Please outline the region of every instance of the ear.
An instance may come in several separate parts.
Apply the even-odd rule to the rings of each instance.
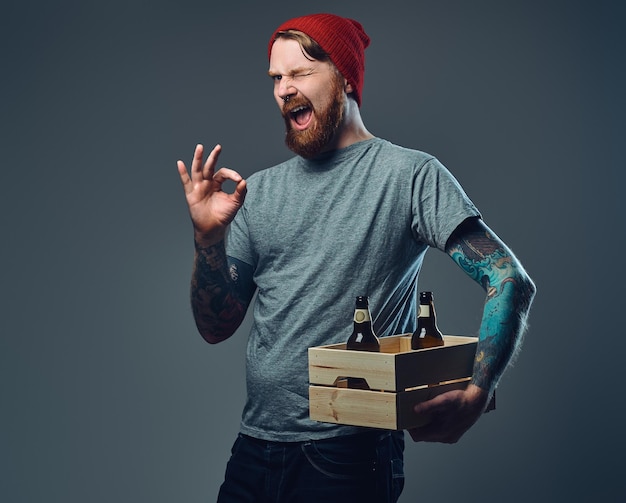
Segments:
[[[352,85],[346,80],[344,80],[344,89],[346,94],[350,94],[354,92],[354,89]]]

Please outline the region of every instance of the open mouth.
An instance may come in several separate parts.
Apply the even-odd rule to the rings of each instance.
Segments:
[[[312,117],[312,109],[307,106],[301,105],[288,112],[288,114],[291,119],[294,128],[301,130],[306,129],[311,121]]]

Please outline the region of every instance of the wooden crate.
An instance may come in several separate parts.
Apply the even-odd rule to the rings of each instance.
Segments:
[[[448,390],[463,389],[468,385],[473,368],[478,338],[474,337],[444,335],[444,346],[419,350],[410,350],[411,333],[380,338],[381,352],[370,352],[346,350],[346,344],[339,344],[309,348],[309,382],[310,418],[317,421],[398,430],[419,426],[427,419],[413,413],[413,406]]]

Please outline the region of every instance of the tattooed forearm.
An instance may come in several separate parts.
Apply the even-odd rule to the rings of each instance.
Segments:
[[[247,304],[237,297],[230,271],[228,267],[224,243],[220,243],[204,248],[197,245],[191,285],[191,300],[192,308],[197,327],[202,336],[210,343],[214,343],[224,340],[234,333],[244,318]]]
[[[471,226],[462,227],[450,240],[446,251],[461,268],[484,288],[487,294],[480,329],[472,382],[483,389],[490,390],[494,389],[505,368],[512,362],[519,350],[526,325],[528,314],[535,292],[535,286],[511,251],[481,222],[474,222]]]
[[[525,278],[512,271],[514,277],[505,278],[497,288],[492,288],[486,299],[482,321],[479,333],[479,341],[474,368],[473,377],[473,383],[484,389],[489,389],[495,387],[499,379],[508,365],[514,361],[521,346],[523,337],[525,331],[532,294]]]

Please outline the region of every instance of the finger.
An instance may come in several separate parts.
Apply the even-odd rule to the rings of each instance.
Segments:
[[[247,192],[247,183],[245,179],[241,179],[236,185],[235,190],[235,194],[237,194],[241,197],[245,197],[245,196]]]
[[[191,181],[187,169],[183,161],[179,160],[178,159],[177,164],[178,171],[181,181],[186,193],[188,190],[189,185],[190,187]]]
[[[201,179],[202,175],[202,161],[204,148],[202,144],[197,144],[195,149],[193,158],[191,166],[191,179],[196,180]]]
[[[433,415],[432,414],[444,412],[455,405],[459,395],[457,391],[453,390],[454,391],[448,391],[437,395],[425,401],[419,403],[414,406],[414,412],[417,414]]]
[[[445,443],[445,436],[441,434],[439,430],[432,427],[423,427],[421,428],[416,428],[409,430],[409,434],[414,442],[441,442]]]
[[[222,183],[227,180],[230,180],[237,183],[243,178],[238,172],[232,169],[228,168],[222,167],[213,175],[213,179],[218,183]]]
[[[453,444],[458,442],[463,435],[464,430],[460,430],[452,426],[441,426],[433,425],[409,430],[411,437],[414,442],[435,442],[447,444]]]
[[[222,168],[214,174],[213,179],[218,185],[220,190],[222,190],[222,185],[227,181],[231,181],[235,183],[235,188],[231,195],[229,196],[241,206],[245,198],[247,191],[247,183],[239,173],[229,168]]]
[[[425,435],[424,434],[421,430],[420,428],[416,428],[408,430],[411,437],[414,442],[422,442],[426,441]]]
[[[423,441],[428,442],[442,442],[449,434],[450,425],[443,416],[429,416],[427,417],[421,417],[409,431],[413,440],[417,442]]]
[[[418,415],[430,416],[434,413],[438,412],[441,407],[441,400],[437,400],[437,396],[435,398],[416,404],[413,409],[415,414]]]
[[[218,159],[221,152],[221,145],[217,144],[211,151],[203,168],[203,175],[204,179],[211,180],[214,176],[215,167]]]
[[[245,180],[241,179],[236,185],[235,190],[232,195],[239,205],[243,204],[247,191],[247,185]]]
[[[414,442],[425,442],[432,441],[436,438],[432,431],[434,430],[432,426],[424,426],[412,428],[408,430],[411,437]]]

